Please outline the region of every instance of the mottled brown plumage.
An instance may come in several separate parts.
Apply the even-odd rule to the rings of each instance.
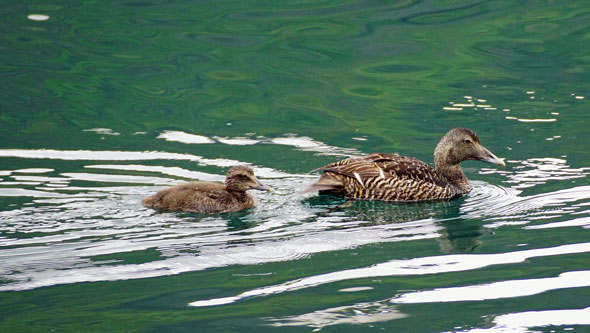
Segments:
[[[464,128],[455,128],[450,131],[439,141],[434,153],[435,168],[415,158],[395,154],[385,154],[375,153],[360,157],[354,157],[329,164],[319,169],[324,172],[318,181],[305,191],[318,190],[322,193],[337,195],[355,199],[393,201],[417,201],[443,199],[449,199],[468,193],[472,188],[459,163],[466,160],[477,160],[500,165],[505,165],[503,159],[498,158],[480,144],[477,136],[472,130]]]
[[[235,166],[228,171],[226,177],[225,184],[213,182],[201,181],[197,181],[178,185],[160,191],[155,194],[144,199],[143,204],[154,209],[170,211],[181,211],[212,214],[238,211],[256,206],[256,199],[245,191],[252,189],[270,191],[269,188],[259,183],[251,169],[245,166]]]

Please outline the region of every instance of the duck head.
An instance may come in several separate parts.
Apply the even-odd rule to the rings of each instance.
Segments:
[[[496,156],[481,144],[475,132],[466,128],[454,128],[447,133],[439,142],[436,147],[434,154],[435,167],[438,169],[457,165],[461,162],[467,160],[477,160],[498,165],[505,166],[504,159]]]
[[[234,166],[228,170],[226,177],[225,184],[227,189],[231,191],[239,191],[244,192],[248,190],[253,189],[265,191],[270,191],[271,189],[267,186],[260,183],[255,176],[252,169],[246,166]]]

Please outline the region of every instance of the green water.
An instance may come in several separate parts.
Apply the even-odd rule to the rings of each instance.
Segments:
[[[51,1],[4,1],[0,14],[0,332],[61,331],[192,331],[215,332],[311,331],[466,332],[590,331],[590,149],[590,7],[583,1]],[[475,189],[465,197],[449,202],[398,205],[378,202],[345,203],[342,199],[299,193],[318,176],[307,172],[340,158],[372,152],[398,152],[432,162],[432,152],[440,136],[457,125],[475,130],[486,147],[508,161],[505,168],[470,161],[462,164]],[[155,212],[141,206],[141,199],[166,186],[191,179],[222,181],[229,165],[248,163],[273,193],[256,193],[260,206],[246,211],[216,216]]]

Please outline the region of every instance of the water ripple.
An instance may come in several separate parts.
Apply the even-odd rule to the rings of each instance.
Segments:
[[[459,332],[474,333],[483,333],[504,332],[523,333],[532,332],[532,329],[540,327],[552,328],[556,326],[590,325],[590,307],[580,309],[565,309],[538,311],[532,311],[512,313],[496,316],[493,320],[494,326],[487,329],[473,329]],[[563,331],[570,330],[574,331],[574,328],[566,329]]]
[[[386,303],[376,302],[368,302],[366,303],[358,303],[351,306],[344,306],[320,310],[296,316],[289,316],[278,318],[266,318],[269,326],[279,327],[304,326],[314,328],[314,332],[328,326],[347,324],[353,324],[358,325],[393,320],[408,317],[408,315],[400,312],[392,306]]]
[[[191,306],[200,307],[232,303],[247,298],[265,296],[296,290],[313,287],[324,284],[354,279],[388,276],[436,274],[441,273],[472,270],[494,265],[521,263],[530,258],[590,252],[590,243],[580,243],[554,247],[494,254],[449,255],[419,258],[404,260],[395,260],[367,267],[333,272],[325,274],[307,277],[297,280],[289,281],[285,283],[247,291],[236,296],[216,299],[195,301],[188,304]]]
[[[406,293],[392,299],[391,302],[404,304],[409,303],[413,304],[418,303],[445,302],[474,301],[481,301],[495,299],[528,296],[537,294],[552,290],[569,288],[590,287],[590,271],[575,271],[562,273],[557,277],[504,281],[487,284],[458,287],[443,288],[430,290]]]
[[[189,170],[176,166],[148,165],[154,161],[180,161],[197,162],[200,167],[226,168],[242,161],[166,152],[63,150],[41,149],[33,150],[1,149],[0,157],[89,162],[84,168],[93,172],[60,172],[59,168],[39,167],[1,171],[10,181],[0,181],[0,197],[30,198],[31,205],[13,205],[0,211],[3,282],[0,290],[21,290],[66,283],[146,278],[234,265],[246,265],[301,259],[317,253],[350,249],[370,244],[436,239],[443,253],[468,253],[481,244],[479,238],[486,233],[485,228],[498,228],[505,225],[532,224],[523,230],[531,231],[560,227],[588,227],[586,217],[563,222],[562,217],[585,213],[584,201],[590,198],[588,185],[526,196],[517,184],[509,188],[473,180],[474,190],[462,199],[448,202],[398,204],[362,201],[347,203],[340,199],[314,195],[300,196],[299,190],[310,184],[316,176],[291,173],[262,166],[253,166],[257,174],[276,191],[256,194],[261,205],[248,211],[216,216],[180,213],[159,213],[140,206],[141,199],[163,186],[178,183],[174,177],[220,181],[224,178],[223,171],[216,173]],[[326,276],[311,277],[276,288],[286,291],[295,286],[308,287],[318,281],[331,282],[335,279],[402,274],[427,274],[474,269],[490,265],[521,261],[526,251],[501,254],[417,258],[407,261],[395,261],[357,270],[333,273],[341,277]],[[569,179],[586,173],[587,168],[570,168],[564,161],[553,159],[535,159],[516,164],[512,171],[497,173],[508,181],[529,182],[532,174],[543,181]],[[357,151],[330,146],[308,137],[291,135],[272,138],[256,137],[259,142],[237,143],[241,145],[272,144],[279,148],[334,154],[344,154]],[[555,255],[588,250],[561,250],[584,247],[586,243],[531,252],[529,256]],[[130,260],[131,253],[144,253],[147,262]],[[193,143],[193,136],[172,135],[184,143]],[[234,145],[230,138],[229,143],[215,138],[213,144]],[[469,221],[486,220],[486,225]],[[237,298],[242,298],[256,292],[247,292]],[[539,172],[528,172],[533,167]]]

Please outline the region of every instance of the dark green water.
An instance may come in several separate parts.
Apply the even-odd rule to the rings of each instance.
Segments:
[[[192,331],[215,332],[311,331],[466,332],[590,331],[590,21],[590,7],[583,1],[52,1],[4,1],[0,14],[0,332],[59,331]],[[374,152],[398,152],[431,162],[433,148],[444,133],[456,126],[473,128],[487,148],[508,161],[505,168],[474,162],[462,163],[475,190],[456,201],[415,204],[360,202],[342,206],[342,199],[299,193],[317,177],[308,171],[348,156]],[[141,206],[140,199],[168,185],[191,179],[221,180],[230,165],[248,163],[273,193],[256,193],[260,206],[243,212],[213,216],[178,213],[157,213]]]

